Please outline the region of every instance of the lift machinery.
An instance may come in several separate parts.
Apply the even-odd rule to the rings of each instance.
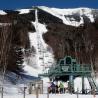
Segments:
[[[86,93],[85,91],[84,78],[86,77],[88,79],[91,89],[91,93],[94,92],[98,92],[98,87],[93,76],[92,75],[92,69],[90,64],[78,64],[75,58],[73,58],[70,56],[65,56],[64,58],[59,60],[56,65],[51,66],[48,71],[48,72],[41,74],[39,74],[39,76],[48,77],[51,79],[55,79],[59,77],[64,76],[66,79],[66,75],[69,79],[68,78],[69,82],[69,88],[68,86],[70,93],[74,93],[74,81],[75,77],[81,77],[82,79],[82,94]]]

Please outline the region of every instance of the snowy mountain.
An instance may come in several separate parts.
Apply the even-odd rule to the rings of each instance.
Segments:
[[[62,20],[64,24],[69,25],[75,26],[79,26],[84,24],[84,17],[87,17],[90,23],[91,21],[93,23],[95,21],[95,17],[93,13],[93,11],[96,11],[94,9],[86,8],[81,8],[67,9],[52,8],[51,8],[43,6],[41,6],[37,7],[37,8],[46,12]],[[32,10],[30,9],[23,9],[21,10],[17,10],[21,13],[18,14],[25,14],[30,12]]]
[[[64,24],[69,25],[75,26],[79,26],[84,24],[84,18],[83,20],[84,16],[88,18],[90,22],[94,22],[94,17],[92,13],[92,10],[94,9],[85,8],[81,8],[69,9],[65,9],[51,8],[46,7],[42,6],[43,7],[38,7],[45,11],[53,15],[54,16],[55,16],[62,20]]]
[[[32,76],[38,76],[38,74],[44,72],[42,71],[46,71],[48,67],[53,65],[58,59],[62,58],[66,55],[69,55],[76,56],[75,49],[77,50],[77,58],[78,56],[80,62],[83,63],[91,63],[90,58],[91,55],[94,66],[94,68],[97,69],[98,55],[98,9],[82,8],[67,9],[51,8],[43,6],[39,6],[37,7],[33,7],[29,9],[19,9],[14,11],[10,10],[0,10],[0,38],[1,48],[0,46],[0,51],[2,51],[2,49],[3,45],[4,47],[3,51],[7,51],[6,53],[2,52],[2,55],[0,57],[1,60],[0,65],[4,65],[6,61],[3,61],[2,57],[4,54],[7,59],[8,57],[7,66],[7,70],[11,70],[9,71],[14,72],[17,74],[22,71],[24,74]],[[3,32],[5,32],[3,36],[8,35],[6,37],[7,43],[6,41],[4,45],[4,40],[2,37]],[[9,33],[7,32],[11,32],[12,38],[11,37]],[[7,40],[11,39],[11,41]],[[6,46],[5,48],[5,44],[7,44]],[[10,44],[11,46],[7,45]]]

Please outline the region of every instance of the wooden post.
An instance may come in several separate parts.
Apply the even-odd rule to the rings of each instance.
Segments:
[[[38,89],[38,87],[36,87],[36,98],[39,98]]]
[[[94,98],[96,97],[95,91],[95,87],[93,93]]]
[[[43,79],[42,81],[42,95],[43,93]]]
[[[29,88],[29,94],[32,94],[32,83],[30,83]]]
[[[25,86],[24,88],[24,97],[22,98],[25,98],[26,92],[25,94],[26,88]]]
[[[77,98],[79,98],[79,91],[77,87]]]
[[[1,98],[3,98],[3,87],[1,87]]]
[[[69,78],[69,90],[71,94],[74,92],[74,84],[73,75],[70,75]]]
[[[49,89],[47,87],[47,98],[49,98]]]
[[[82,94],[85,94],[84,83],[84,76],[82,76]]]

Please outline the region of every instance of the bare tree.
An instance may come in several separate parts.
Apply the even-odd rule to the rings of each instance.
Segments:
[[[9,25],[5,26],[3,26],[1,27],[0,38],[0,42],[1,46],[0,47],[0,66],[1,70],[0,68],[2,75],[2,85],[3,87],[5,72],[6,74],[6,70],[8,63],[8,55],[11,47],[12,35],[11,28],[10,30],[11,26]]]

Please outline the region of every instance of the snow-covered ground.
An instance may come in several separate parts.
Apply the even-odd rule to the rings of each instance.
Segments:
[[[37,77],[39,73],[43,73],[43,68],[50,66],[54,63],[54,57],[53,52],[51,47],[47,45],[43,39],[42,35],[45,33],[47,33],[46,25],[38,22],[38,17],[36,14],[36,21],[31,21],[32,25],[34,25],[36,30],[35,32],[28,32],[29,36],[31,48],[34,47],[35,51],[35,53],[33,53],[28,57],[24,57],[24,61],[23,66],[24,64],[24,70],[25,70],[27,75],[33,76]],[[63,20],[63,23],[69,25],[75,26],[79,26],[84,23],[82,15],[86,15],[89,18],[91,22],[94,22],[94,19],[92,13],[92,9],[86,8],[70,9],[64,9],[50,8],[42,6],[38,7],[49,13]],[[8,93],[6,96],[4,93],[4,98],[22,98],[24,94],[20,95],[19,90],[22,91],[23,91],[24,84],[23,83],[21,88],[21,85],[15,85],[9,84],[5,86],[5,93],[9,92]],[[77,95],[72,94],[50,94],[50,98],[77,98]],[[82,85],[81,81],[81,78],[77,78],[74,80],[75,86],[75,92],[77,89],[78,88],[80,92],[81,90]],[[66,15],[69,15],[78,14],[76,13],[80,14],[80,21],[78,22],[73,19],[70,20],[70,18],[65,18]],[[45,78],[43,79],[44,83],[44,92],[46,93],[47,88],[49,85],[49,79]],[[24,14],[29,13],[31,9],[22,9],[18,11],[20,11],[20,14]],[[93,98],[95,97],[92,95],[79,95],[79,98]],[[89,89],[90,88],[88,82],[86,78],[85,80],[85,88]],[[26,93],[26,98],[36,98],[36,96],[34,95],[27,95]],[[39,98],[47,98],[47,95],[45,94],[41,95],[39,95]],[[4,11],[0,10],[0,15],[5,15],[6,13]],[[6,83],[6,84],[11,82],[5,81]],[[94,98],[98,98],[98,96],[97,96]],[[38,12],[34,13],[37,14],[37,13]],[[44,71],[48,71],[46,70],[44,70]]]
[[[52,65],[54,62],[54,57],[52,49],[49,45],[46,44],[42,36],[42,35],[48,31],[46,28],[46,25],[44,24],[39,23],[38,20],[37,11],[35,12],[36,16],[35,14],[36,18],[36,20],[34,23],[32,20],[32,25],[34,25],[36,31],[34,32],[30,32],[28,33],[29,35],[31,49],[33,46],[35,50],[35,53],[30,53],[32,54],[28,57],[24,57],[24,61],[23,66],[24,64],[24,69],[27,73],[29,75],[34,76],[38,76],[38,74],[44,72],[42,71],[46,71],[45,68]],[[24,9],[23,11],[21,10],[20,9],[21,13],[24,13]]]
[[[2,10],[0,10],[0,15],[6,15],[7,13]]]
[[[15,10],[17,11],[21,12],[18,14],[25,14],[29,13],[31,9],[21,9],[19,10]]]
[[[76,94],[51,94],[50,93],[49,98],[93,98],[98,98],[98,95],[95,96],[91,95],[80,95],[79,93],[78,97],[77,96]],[[24,98],[24,95],[4,95],[4,98]],[[39,94],[38,98],[48,98],[47,95],[48,94]],[[32,94],[30,95],[26,95],[25,98],[36,98],[36,95]]]
[[[67,9],[51,8],[44,6],[39,6],[39,8],[53,15],[54,16],[58,17],[59,18],[63,21],[64,24],[74,26],[79,26],[84,24],[83,15],[84,15],[89,18],[91,22],[94,22],[94,18],[92,13],[92,9],[88,8],[81,8]],[[65,16],[75,15],[75,14],[79,15],[80,19],[80,21],[76,21],[74,18],[66,17]]]
[[[5,85],[4,88],[4,94],[3,98],[24,98],[24,87],[28,87],[26,84],[22,84],[16,85],[8,84],[10,85]],[[98,95],[94,95],[96,96],[93,95],[89,95],[91,94],[86,95],[78,94],[78,97],[77,96],[77,94],[72,94],[66,93],[64,94],[49,94],[49,98],[93,98],[98,98]],[[47,87],[49,87],[50,83],[48,78],[44,78],[43,80],[43,84],[44,88],[43,86],[44,93],[43,91],[44,94],[39,94],[38,98],[48,98],[47,95]],[[35,94],[29,94],[28,90],[29,92],[29,89],[27,88],[25,92],[27,92],[25,94],[25,98],[37,98]],[[79,78],[75,79],[76,85],[75,83],[75,88],[79,88],[80,91],[81,89],[81,80],[82,79]],[[86,82],[87,84],[87,81]]]
[[[39,6],[37,7],[53,15],[54,16],[55,16],[62,20],[64,24],[74,26],[79,26],[84,24],[83,15],[89,18],[87,19],[90,19],[90,22],[94,22],[94,17],[92,13],[92,10],[94,9],[82,7],[80,8],[76,8],[70,9],[72,8],[67,9],[53,8],[48,7],[44,6]],[[33,8],[31,9],[24,9],[16,10],[20,12],[19,14],[24,14],[28,13],[32,10],[33,10]],[[80,21],[77,21],[73,18],[75,17],[65,17],[67,16],[71,16],[72,15],[78,15],[80,17]]]

